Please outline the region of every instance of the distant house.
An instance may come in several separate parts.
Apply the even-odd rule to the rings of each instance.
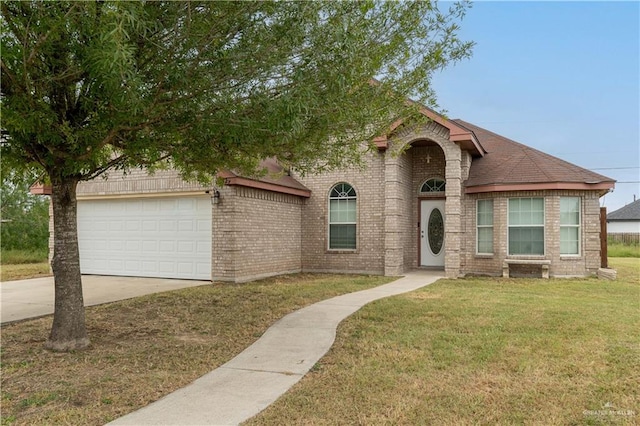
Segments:
[[[422,110],[432,121],[417,127],[398,127],[389,135],[374,139],[376,149],[366,154],[366,169],[346,168],[318,175],[300,176],[282,169],[274,158],[263,162],[269,174],[262,178],[250,178],[223,170],[224,186],[206,186],[185,182],[174,171],[158,171],[153,177],[140,170],[124,175],[113,171],[108,178],[82,183],[78,188],[78,228],[81,270],[86,274],[122,275],[215,280],[239,282],[290,272],[339,272],[381,274],[396,276],[415,268],[437,268],[452,278],[473,274],[512,276],[531,268],[543,276],[595,275],[601,265],[600,242],[600,198],[614,187],[614,180],[569,163],[461,120],[449,120],[427,109]]]
[[[607,234],[640,234],[640,199],[639,199],[619,209],[607,214]]]

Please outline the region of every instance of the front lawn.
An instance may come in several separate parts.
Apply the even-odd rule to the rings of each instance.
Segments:
[[[441,280],[421,290],[372,303],[343,322],[339,329],[336,344],[307,376],[273,405],[247,423],[266,425],[280,424],[443,425],[475,424],[636,424],[640,417],[640,258],[611,259],[611,266],[618,269],[618,281],[591,279],[486,279]]]
[[[92,344],[88,350],[64,354],[48,352],[42,347],[51,326],[52,316],[2,326],[2,425],[52,425],[57,424],[100,425],[144,406],[185,385],[229,360],[256,340],[274,322],[288,313],[315,302],[341,294],[362,290],[391,281],[388,277],[300,274],[274,278],[240,285],[216,284],[156,294],[109,304],[87,308],[87,324]]]
[[[23,279],[50,276],[51,274],[48,261],[48,255],[47,251],[29,250],[3,250],[0,254],[0,282]]]
[[[631,257],[636,258],[640,258],[640,245],[636,244],[626,244],[608,242],[608,258],[619,257],[629,258]]]
[[[3,282],[8,281],[42,277],[51,276],[50,268],[48,262],[42,262],[38,263],[14,264],[0,264],[0,281]]]

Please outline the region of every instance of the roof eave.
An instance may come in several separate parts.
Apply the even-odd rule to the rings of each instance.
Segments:
[[[466,150],[477,156],[483,157],[487,153],[480,144],[475,135],[471,132],[472,133],[461,133],[453,135],[450,134],[450,140],[460,145],[462,149]]]
[[[602,195],[610,191],[614,186],[614,182],[605,182],[590,183],[582,182],[553,182],[531,183],[514,183],[488,184],[469,186],[465,187],[465,193],[469,194],[493,192],[535,191],[538,190],[580,190],[597,191]]]
[[[311,196],[311,191],[289,187],[267,182],[258,181],[242,177],[236,176],[231,173],[224,173],[232,176],[223,176],[221,172],[218,176],[225,178],[225,184],[231,186],[241,186],[281,193],[299,196],[301,197],[308,198]]]
[[[41,183],[37,182],[32,185],[29,189],[30,194],[35,195],[52,195],[52,186],[50,185],[45,185]]]
[[[482,157],[486,154],[486,150],[482,146],[473,131],[467,129],[460,125],[441,116],[435,112],[425,107],[421,107],[420,112],[431,120],[441,125],[449,130],[449,140],[461,146],[461,148],[470,152],[474,155]],[[382,135],[373,139],[373,142],[379,151],[383,152],[388,149],[389,143],[387,135]],[[388,132],[391,133],[397,129],[403,122],[403,119],[398,119],[390,126]]]
[[[449,130],[449,139],[453,142],[458,143],[464,149],[469,151],[478,156],[483,157],[486,153],[486,152],[473,132],[452,121],[445,118],[428,108],[423,107],[419,110],[426,116],[437,123],[445,127]]]

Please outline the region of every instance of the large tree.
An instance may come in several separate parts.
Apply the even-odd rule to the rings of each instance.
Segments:
[[[470,54],[471,43],[458,40],[458,24],[468,5],[459,3],[441,12],[433,2],[316,1],[276,2],[224,2],[148,1],[132,2],[4,1],[1,5],[1,78],[2,126],[7,135],[2,145],[2,157],[14,167],[38,171],[52,186],[55,246],[52,264],[55,280],[55,314],[47,347],[56,350],[80,349],[89,344],[85,327],[76,224],[76,187],[80,181],[92,179],[108,170],[151,166],[162,161],[183,172],[185,178],[207,179],[223,168],[253,173],[263,158],[274,157],[303,173],[335,168],[360,157],[362,142],[373,138],[399,117],[408,121],[417,116],[415,104],[405,102],[408,97],[430,106],[436,105],[430,82],[431,73]]]

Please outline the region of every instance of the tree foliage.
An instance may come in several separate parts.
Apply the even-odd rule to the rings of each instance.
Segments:
[[[56,313],[53,330],[78,325],[79,319],[57,323],[59,311],[74,309],[82,302],[77,250],[75,191],[78,181],[91,179],[110,169],[152,167],[162,160],[189,177],[208,178],[222,168],[254,173],[262,159],[272,157],[302,173],[326,170],[359,160],[363,142],[381,134],[395,119],[418,120],[417,105],[406,102],[408,96],[427,106],[436,106],[430,83],[431,73],[470,55],[471,44],[458,39],[458,23],[469,5],[457,4],[442,12],[434,2],[315,1],[277,2],[144,1],[134,2],[104,1],[2,1],[1,57],[2,125],[8,136],[2,146],[3,160],[12,167],[36,172],[52,184],[55,242],[53,269],[56,280]],[[49,340],[73,340],[72,333],[57,338],[53,333]]]
[[[10,171],[2,174],[1,191],[0,195],[1,199],[0,203],[2,223],[0,227],[0,246],[3,252],[7,250],[19,250],[44,252],[48,251],[49,223],[49,201],[46,197],[31,195],[29,191],[31,181]]]
[[[427,105],[435,104],[429,77],[433,71],[468,55],[470,44],[459,42],[453,20],[466,10],[459,5],[449,14],[440,13],[430,2],[201,2],[56,2],[2,2],[2,59],[3,125],[9,132],[12,143],[2,148],[4,155],[43,169],[51,177],[91,178],[111,167],[134,167],[168,157],[180,170],[210,173],[223,167],[250,171],[265,157],[278,156],[281,161],[293,163],[302,171],[341,165],[347,153],[351,154],[361,142],[379,134],[393,117],[412,115],[403,101],[410,96]],[[370,86],[371,77],[377,77],[380,85]]]

